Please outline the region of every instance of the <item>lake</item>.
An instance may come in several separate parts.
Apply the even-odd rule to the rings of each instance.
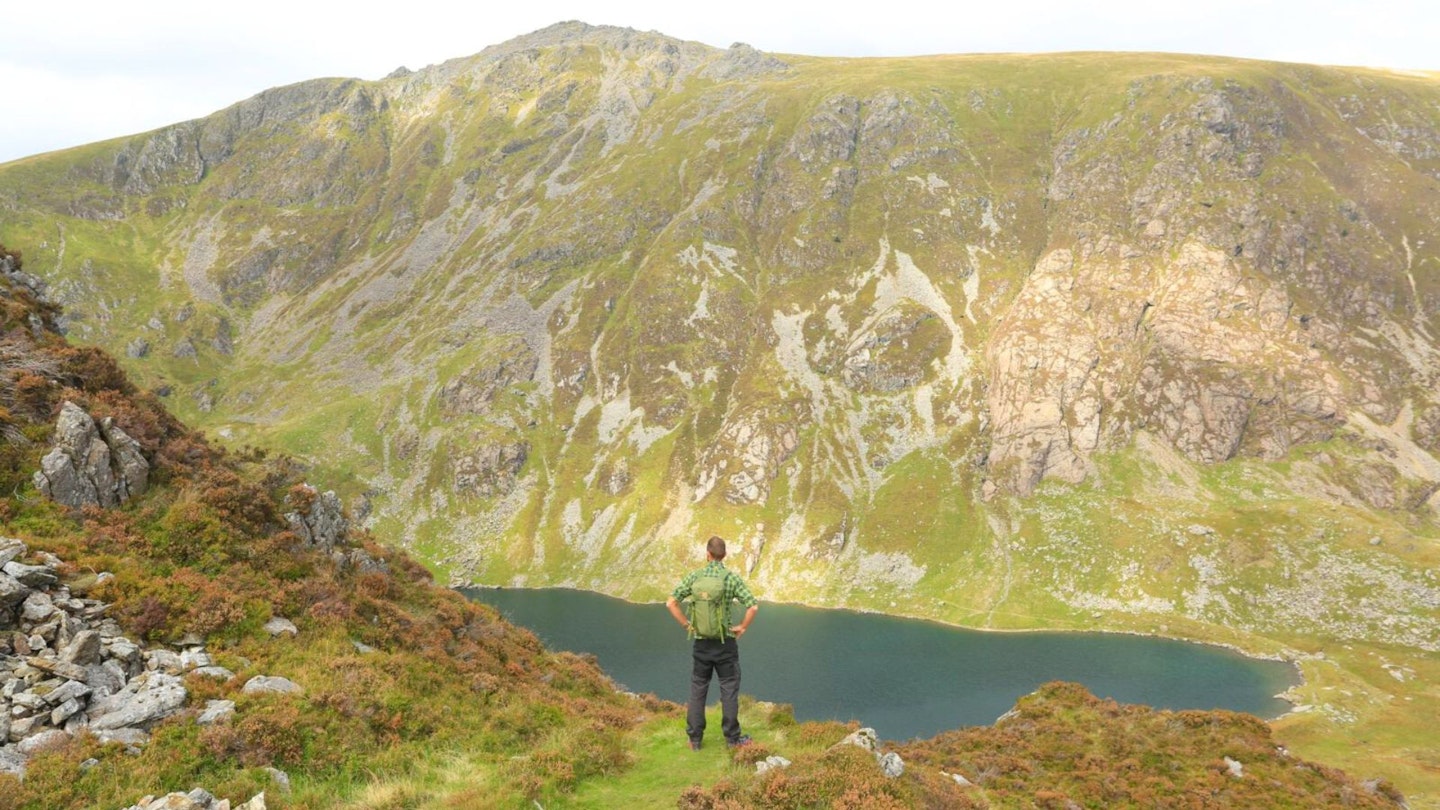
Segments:
[[[1288,663],[1249,658],[1223,648],[1150,637],[1100,633],[996,633],[961,629],[932,622],[850,611],[763,603],[754,623],[740,643],[743,693],[761,700],[792,704],[797,720],[858,720],[892,741],[928,736],[961,726],[990,724],[1022,696],[1051,680],[1078,681],[1099,697],[1172,709],[1229,709],[1274,719],[1290,707],[1275,696],[1299,681],[1296,669]],[[687,697],[690,666],[689,641],[662,604],[635,604],[590,592],[565,589],[464,589],[466,596],[497,608],[512,622],[531,629],[552,649],[594,653],[603,669],[626,689],[683,703]],[[718,701],[718,685],[712,685],[710,701]]]

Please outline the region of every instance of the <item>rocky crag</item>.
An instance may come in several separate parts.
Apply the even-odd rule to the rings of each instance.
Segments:
[[[1353,734],[1414,694],[1440,649],[1440,547],[1436,541],[1440,263],[1440,89],[1433,76],[1138,53],[835,60],[718,49],[655,34],[566,23],[462,59],[376,81],[322,80],[268,91],[200,121],[0,166],[0,239],[30,245],[27,268],[69,306],[61,327],[125,355],[128,370],[220,438],[294,451],[334,481],[371,528],[398,538],[456,581],[595,587],[647,599],[692,558],[694,537],[723,533],[754,585],[771,598],[884,609],[977,626],[1103,628],[1199,637],[1296,659],[1314,677],[1337,667],[1355,682],[1295,694],[1316,737]]]

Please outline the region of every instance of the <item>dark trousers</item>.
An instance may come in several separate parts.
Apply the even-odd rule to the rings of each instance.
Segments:
[[[722,716],[722,730],[727,742],[735,742],[742,736],[738,717],[738,699],[741,677],[737,640],[732,638],[725,641],[698,639],[693,642],[693,668],[687,715],[687,734],[690,740],[698,742],[702,740],[706,725],[705,708],[708,698],[709,685],[712,675],[718,676]]]

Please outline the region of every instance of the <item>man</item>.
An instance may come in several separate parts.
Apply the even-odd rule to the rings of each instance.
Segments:
[[[729,746],[736,747],[750,744],[750,737],[742,734],[738,718],[738,696],[741,679],[737,639],[746,632],[758,609],[757,601],[740,577],[724,567],[723,562],[727,552],[725,540],[713,535],[706,544],[707,565],[688,574],[673,591],[666,604],[671,614],[693,640],[693,668],[687,715],[687,733],[692,751],[700,749],[706,725],[705,708],[712,674],[718,676],[722,711],[722,730]],[[695,592],[696,582],[721,585],[718,600],[721,619],[715,631],[702,630],[708,623],[696,614],[705,607],[700,600],[713,594]],[[737,601],[747,609],[739,625],[730,626],[728,609],[732,601]],[[681,602],[694,599],[693,622],[682,609]],[[702,631],[719,637],[699,637]]]

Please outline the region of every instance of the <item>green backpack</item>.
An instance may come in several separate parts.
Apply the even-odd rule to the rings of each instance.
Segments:
[[[726,578],[722,575],[709,574],[698,577],[692,584],[690,597],[687,601],[692,632],[695,638],[721,640],[728,636],[728,606],[722,600]]]

